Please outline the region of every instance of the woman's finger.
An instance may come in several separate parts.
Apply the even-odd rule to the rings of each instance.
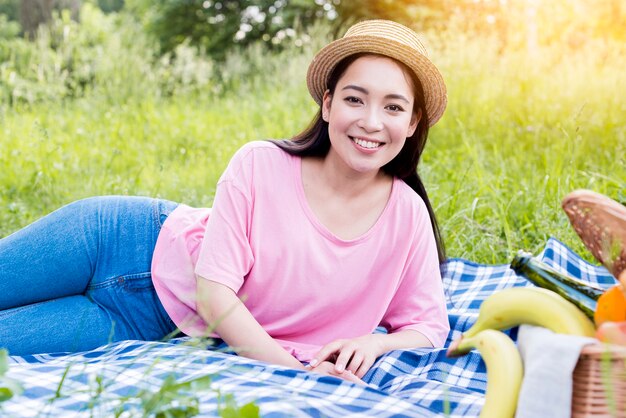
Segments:
[[[360,367],[363,362],[364,358],[364,354],[359,351],[355,351],[352,356],[352,357],[346,367],[347,370],[355,374]]]
[[[367,373],[374,363],[376,359],[370,359],[366,357],[367,358],[364,358],[358,369],[354,374],[360,378],[363,378],[366,373]]]
[[[326,360],[332,355],[341,349],[342,342],[338,340],[325,345],[313,358],[309,363],[313,367],[314,367],[322,362]]]
[[[337,373],[335,369],[333,364],[326,361],[322,361],[317,367],[311,369],[310,371],[317,373],[341,378],[341,379],[352,382],[361,384],[365,384],[359,377],[350,372]]]
[[[346,369],[347,366],[355,352],[355,350],[351,345],[342,347],[337,358],[335,362],[335,370],[339,373],[343,373]]]
[[[338,375],[338,376],[348,381],[361,384],[365,384],[365,382],[357,376],[350,372],[345,372]]]

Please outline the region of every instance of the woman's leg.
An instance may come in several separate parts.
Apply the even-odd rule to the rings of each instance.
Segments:
[[[10,355],[24,355],[40,353],[85,351],[105,344],[113,340],[111,336],[112,324],[110,316],[84,295],[74,295],[50,300],[7,310],[0,311],[0,347],[8,350]]]
[[[152,287],[150,269],[153,249],[163,221],[176,205],[171,202],[132,197],[102,197],[78,201],[56,211],[20,231],[0,240],[0,346],[7,347],[12,354],[60,351],[75,351],[93,348],[109,341],[129,338],[158,339],[174,329]]]
[[[95,260],[92,254],[97,252],[97,245],[91,232],[92,226],[87,224],[84,201],[79,201],[68,205],[42,218],[30,225],[0,240],[0,310],[4,310],[67,296],[84,293],[88,283],[95,270]]]
[[[98,220],[102,244],[93,278],[87,287],[86,295],[109,314],[114,328],[113,337],[116,341],[124,339],[159,340],[177,328],[165,311],[157,295],[152,282],[151,270],[152,258],[158,235],[165,220],[178,204],[170,201],[136,197],[127,197],[108,200],[99,211],[101,215]]]

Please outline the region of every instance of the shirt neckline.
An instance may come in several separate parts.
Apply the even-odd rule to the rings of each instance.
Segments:
[[[386,204],[383,210],[373,225],[368,230],[358,237],[351,239],[344,239],[339,237],[331,231],[320,221],[311,208],[305,194],[302,177],[302,156],[294,156],[292,167],[294,174],[292,177],[294,179],[296,192],[301,207],[305,215],[314,227],[325,237],[333,242],[343,245],[354,245],[364,241],[371,237],[381,226],[384,222],[384,219],[395,201],[398,187],[397,182],[402,181],[395,177],[393,178],[391,191]]]

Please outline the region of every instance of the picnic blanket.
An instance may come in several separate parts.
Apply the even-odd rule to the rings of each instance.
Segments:
[[[401,417],[478,417],[483,404],[486,385],[486,368],[476,350],[460,358],[446,358],[445,349],[418,349],[393,351],[379,358],[364,378],[368,386],[358,385],[337,378],[265,364],[225,352],[219,341],[207,346],[189,338],[179,338],[166,342],[123,341],[86,352],[70,354],[47,354],[9,358],[9,369],[6,376],[21,383],[24,389],[22,394],[0,404],[0,416],[18,417],[125,416],[211,416],[239,412],[241,416],[250,416],[256,406],[263,417],[306,417],[310,416],[341,417],[352,416]],[[513,272],[508,265],[482,265],[463,259],[450,259],[447,264],[444,280],[451,327],[446,346],[475,322],[481,302],[492,293],[513,286],[532,286],[527,280]],[[603,267],[589,264],[558,240],[551,237],[538,257],[555,268],[585,281],[607,287],[616,282]],[[506,331],[515,339],[516,329]]]

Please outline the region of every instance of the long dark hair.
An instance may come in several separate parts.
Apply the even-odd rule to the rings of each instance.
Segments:
[[[396,61],[403,67],[405,73],[411,77],[415,95],[413,110],[414,114],[421,113],[421,118],[413,135],[406,140],[404,146],[397,156],[388,163],[382,167],[383,172],[401,179],[408,185],[423,199],[428,211],[435,237],[440,265],[446,261],[445,248],[436,217],[425,188],[417,171],[419,161],[427,140],[429,125],[428,117],[425,110],[425,102],[423,90],[421,83],[413,71],[400,62]],[[328,123],[322,119],[321,104],[319,111],[306,129],[289,140],[279,140],[274,142],[288,154],[304,157],[308,156],[325,157],[330,149],[330,140],[328,130]],[[355,54],[345,58],[338,63],[329,77],[327,86],[331,94],[334,94],[337,83],[350,65],[361,56],[375,54]]]

